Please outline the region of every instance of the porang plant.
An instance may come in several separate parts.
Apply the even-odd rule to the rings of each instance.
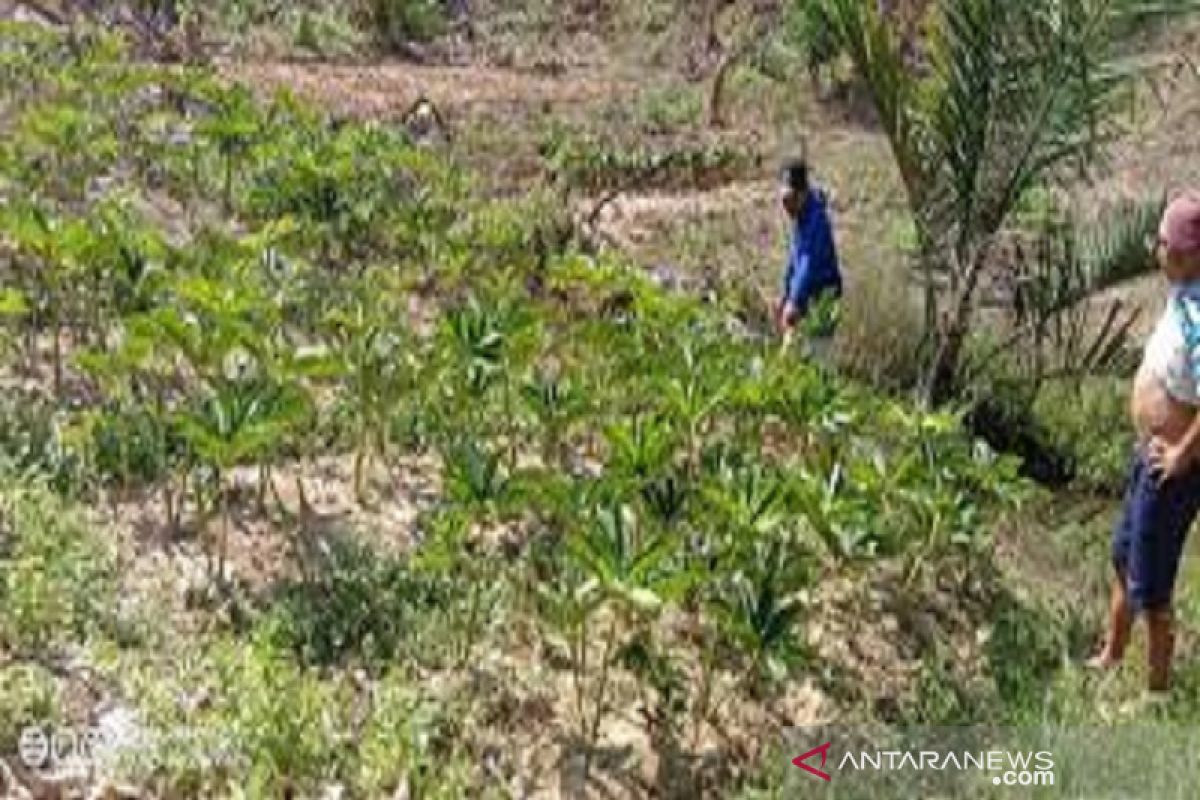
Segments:
[[[71,422],[90,486],[153,491],[176,533],[205,535],[211,582],[241,577],[229,546],[235,527],[249,516],[247,487],[256,481],[261,503],[281,473],[303,480],[317,457],[373,507],[348,514],[363,530],[342,530],[317,514],[268,516],[261,536],[305,535],[318,555],[289,590],[256,592],[250,613],[196,657],[219,668],[195,714],[237,732],[242,765],[262,754],[255,790],[317,794],[320,779],[349,779],[356,764],[349,738],[330,745],[306,726],[365,707],[355,725],[372,749],[392,741],[370,717],[374,683],[415,678],[450,694],[464,713],[437,731],[454,744],[392,743],[422,754],[471,751],[475,727],[518,718],[509,693],[478,689],[522,656],[565,679],[569,722],[586,777],[600,769],[597,749],[631,696],[645,697],[656,742],[685,749],[717,741],[740,705],[761,709],[808,664],[805,631],[815,579],[824,571],[851,576],[875,559],[897,559],[913,582],[986,554],[986,515],[1017,496],[1010,463],[974,446],[954,414],[935,415],[878,395],[767,343],[731,337],[716,306],[662,291],[616,254],[579,254],[531,221],[536,204],[465,191],[471,176],[396,133],[327,120],[292,100],[268,103],[190,74],[159,74],[161,94],[136,81],[89,104],[89,113],[139,131],[93,161],[48,156],[46,169],[70,175],[33,175],[3,148],[0,189],[18,201],[4,207],[0,262],[13,331],[44,342],[60,322],[87,332],[61,352],[62,399],[44,403]],[[48,50],[40,36],[0,43],[0,75],[54,84],[60,76],[87,97],[103,53]],[[370,479],[381,462],[397,469],[418,452],[426,484],[415,521],[393,522],[392,495]],[[33,589],[9,586],[23,617],[8,636],[42,642],[35,566],[26,567]],[[126,192],[89,199],[75,190],[108,175],[114,159]],[[0,449],[26,448],[20,415],[11,415]],[[38,101],[13,90],[14,118],[0,114],[5,131]],[[304,712],[272,736],[299,690]],[[401,542],[404,554],[386,558],[375,551],[381,538]],[[180,213],[142,213],[147,195]],[[245,686],[256,702],[241,703],[228,686]],[[411,787],[434,781],[425,760]],[[372,772],[387,761],[386,753],[371,752]],[[29,553],[55,553],[48,538]],[[249,648],[242,625],[257,629]]]

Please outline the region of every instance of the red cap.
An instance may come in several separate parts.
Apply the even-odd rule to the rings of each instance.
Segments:
[[[1200,194],[1189,192],[1178,197],[1168,206],[1161,223],[1159,235],[1161,244],[1172,254],[1183,255],[1200,254]]]

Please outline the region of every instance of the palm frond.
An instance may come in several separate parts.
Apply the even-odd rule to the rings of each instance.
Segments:
[[[923,124],[917,101],[918,86],[907,72],[900,44],[894,32],[880,13],[876,3],[859,0],[828,0],[824,13],[829,30],[839,49],[848,54],[870,93],[882,127],[887,135],[903,181],[912,204],[919,208],[927,180],[928,154],[923,152],[924,132],[919,129]]]
[[[1065,170],[1072,175],[1096,163],[1104,145],[1116,135],[1114,107],[1124,99],[1138,68],[1121,45],[1132,33],[1169,16],[1200,8],[1199,0],[1044,0],[1016,3],[1003,0],[941,0],[929,38],[926,71],[906,66],[897,36],[874,2],[863,0],[831,0],[826,13],[840,47],[848,53],[872,97],[919,220],[928,228],[923,232],[939,245],[965,248],[968,243],[983,243],[1000,228],[1020,197],[1037,184]]]
[[[1022,281],[1024,306],[1036,314],[1047,316],[1059,313],[1095,295],[1152,272],[1157,269],[1151,245],[1166,203],[1162,197],[1146,200],[1127,201],[1108,211],[1086,228],[1069,226],[1044,233],[1039,244],[1037,261],[1030,274]]]
[[[1129,335],[1140,311],[1119,299],[1099,303],[1087,302],[1103,292],[1156,269],[1150,244],[1164,203],[1161,199],[1122,202],[1086,226],[1070,219],[1054,221],[1038,232],[1024,259],[1012,267],[1017,276],[1013,301],[1017,334],[1003,350],[1023,343],[1030,348],[1036,376],[1095,374],[1123,370],[1129,350]]]

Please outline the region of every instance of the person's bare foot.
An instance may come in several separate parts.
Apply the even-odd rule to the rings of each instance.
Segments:
[[[1121,705],[1120,712],[1124,717],[1132,717],[1146,715],[1159,715],[1170,705],[1172,698],[1169,691],[1147,690],[1138,696]]]
[[[1111,654],[1106,646],[1097,654],[1087,659],[1083,664],[1087,669],[1097,671],[1108,671],[1115,668],[1120,665],[1122,658]]]

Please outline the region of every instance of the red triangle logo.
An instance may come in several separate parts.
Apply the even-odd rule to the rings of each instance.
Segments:
[[[828,752],[831,746],[832,742],[828,742],[811,750],[804,754],[797,757],[792,760],[793,765],[827,782],[831,780],[830,775],[804,762],[813,757],[820,754],[820,766],[825,767],[828,756]]]

